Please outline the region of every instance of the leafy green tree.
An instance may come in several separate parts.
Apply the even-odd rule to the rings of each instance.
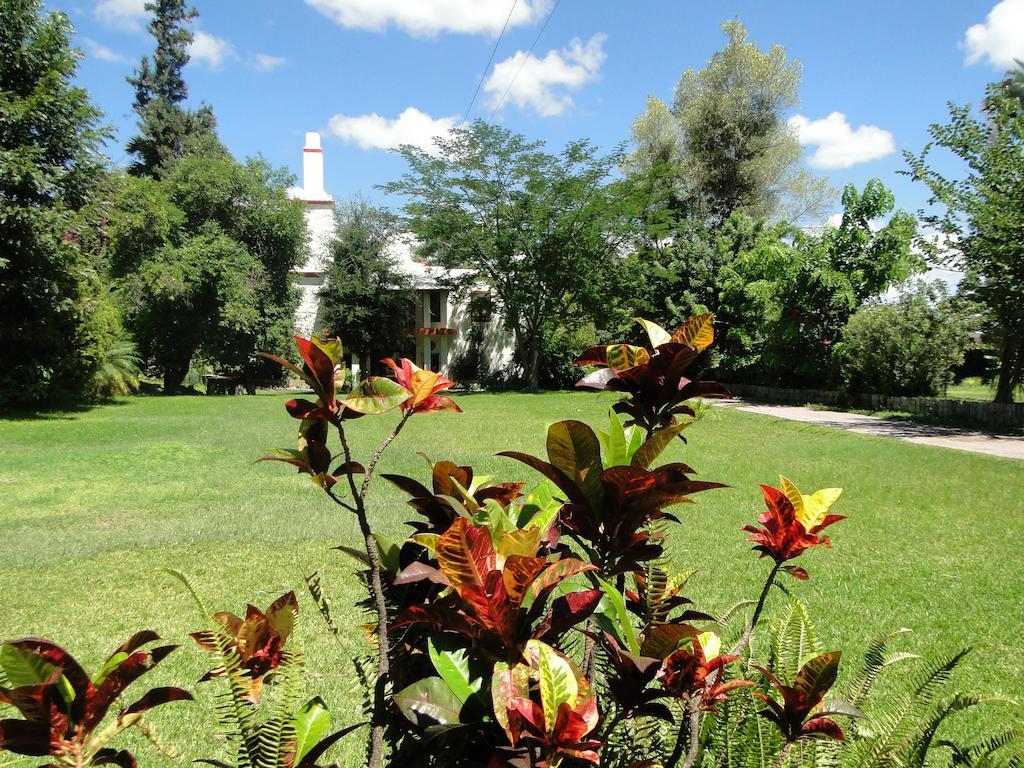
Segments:
[[[813,177],[802,167],[800,146],[784,115],[797,104],[801,69],[798,61],[789,59],[781,46],[775,45],[765,52],[747,39],[747,30],[737,19],[722,25],[729,40],[725,48],[715,53],[702,70],[686,70],[678,83],[672,108],[657,99],[649,98],[647,111],[633,125],[634,150],[625,167],[636,174],[663,164],[674,170],[678,195],[688,202],[686,213],[719,227],[735,210],[754,216],[783,217],[793,221],[822,211],[832,196],[826,180]]]
[[[104,168],[100,150],[106,133],[100,124],[101,114],[90,102],[85,90],[73,85],[80,53],[69,44],[72,28],[66,15],[55,11],[42,16],[39,0],[12,0],[0,4],[0,346],[4,351],[4,365],[0,377],[0,404],[25,404],[70,399],[86,394],[105,345],[111,343],[118,333],[117,318],[105,296],[89,253],[82,246],[76,231],[86,223],[85,210],[98,194]]]
[[[849,320],[843,332],[843,340],[836,350],[842,366],[844,385],[850,391],[910,396],[933,396],[944,392],[953,379],[953,368],[961,364],[971,343],[971,321],[956,300],[948,296],[942,284],[918,281],[916,285],[903,291],[896,302],[872,302],[859,309]]]
[[[931,141],[919,155],[904,153],[913,177],[927,185],[931,193],[930,201],[940,212],[923,215],[924,222],[951,237],[956,249],[946,261],[965,270],[974,287],[974,297],[987,309],[986,336],[997,345],[999,368],[995,402],[1012,403],[1014,390],[1024,381],[1024,204],[1024,111],[1017,96],[1005,93],[999,82],[988,87],[983,116],[974,115],[970,106],[949,105],[950,123],[930,126]],[[948,150],[965,164],[966,172],[958,178],[948,177],[928,164],[934,146]]]
[[[330,335],[342,338],[347,349],[361,356],[397,356],[409,343],[408,335],[415,309],[411,282],[398,269],[386,246],[396,232],[396,220],[388,212],[358,198],[339,208],[336,235],[332,245],[332,261],[325,285],[320,292],[321,310],[324,323]]]
[[[795,271],[780,287],[781,312],[769,326],[770,336],[766,351],[768,368],[786,385],[808,386],[821,382],[825,370],[830,384],[835,383],[837,372],[831,360],[833,346],[841,340],[843,328],[853,313],[867,301],[902,283],[925,267],[924,260],[910,249],[917,231],[914,217],[903,211],[894,212],[895,198],[878,179],[868,181],[862,193],[850,184],[843,191],[844,212],[839,226],[812,237],[798,232],[794,241],[799,254]],[[884,226],[879,227],[874,223],[888,214],[893,214]]]
[[[193,152],[178,161],[163,179],[126,177],[110,223],[110,265],[130,328],[135,333],[141,355],[162,371],[165,391],[176,392],[193,361],[200,358],[223,370],[259,373],[250,362],[254,350],[286,352],[297,298],[289,272],[304,259],[305,239],[302,203],[286,197],[290,176],[259,159],[240,164],[211,137]]]
[[[143,55],[140,65],[127,81],[135,88],[134,109],[138,116],[139,134],[128,142],[128,151],[137,158],[129,168],[132,174],[158,177],[166,172],[173,161],[187,153],[190,142],[197,136],[215,131],[215,121],[212,111],[205,105],[194,111],[180,106],[188,97],[188,88],[181,72],[189,60],[188,48],[194,38],[188,26],[198,15],[195,8],[187,6],[184,0],[155,0],[144,7],[153,15],[148,28],[157,43],[152,58]]]
[[[716,238],[716,248],[736,253],[724,271],[719,313],[727,332],[719,364],[728,376],[790,386],[806,386],[836,383],[837,377],[831,350],[842,339],[842,331],[852,314],[868,300],[877,297],[924,269],[924,260],[910,249],[917,230],[913,216],[901,211],[894,212],[894,196],[877,180],[871,180],[861,192],[848,184],[843,193],[844,212],[839,227],[829,227],[819,234],[810,234],[785,225],[768,226],[741,214],[733,214]],[[887,214],[892,214],[884,227],[875,223]]]
[[[400,151],[410,167],[401,180],[384,186],[387,191],[407,196],[405,210],[411,230],[419,237],[423,254],[445,267],[468,267],[471,271],[454,283],[464,289],[481,282],[490,286],[508,327],[515,337],[517,352],[528,388],[539,386],[539,362],[546,328],[607,317],[609,302],[608,282],[619,264],[618,254],[634,216],[631,197],[608,177],[622,159],[619,153],[602,156],[586,141],[572,141],[558,156],[544,152],[541,145],[502,128],[478,121],[468,128],[458,129],[445,138],[438,138],[432,152],[405,145]]]

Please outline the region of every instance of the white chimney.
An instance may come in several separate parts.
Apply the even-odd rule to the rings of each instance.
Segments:
[[[327,199],[327,194],[324,188],[324,178],[323,151],[321,147],[320,134],[316,132],[305,132],[305,145],[303,149],[303,190],[305,199]]]

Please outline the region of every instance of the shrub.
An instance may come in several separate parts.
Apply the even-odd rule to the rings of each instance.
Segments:
[[[942,393],[953,380],[955,368],[963,362],[966,351],[971,344],[971,326],[969,320],[959,309],[954,299],[948,297],[941,283],[927,284],[920,280],[913,288],[902,293],[896,302],[870,304],[857,311],[845,327],[842,344],[837,349],[847,390],[859,392],[911,396],[932,396]]]

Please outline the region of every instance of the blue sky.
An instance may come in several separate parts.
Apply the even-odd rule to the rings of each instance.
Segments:
[[[558,148],[567,140],[586,136],[605,148],[625,140],[649,93],[669,101],[684,69],[701,67],[725,41],[720,23],[736,16],[747,25],[750,38],[764,48],[777,42],[804,65],[800,105],[793,113],[811,169],[830,177],[835,187],[879,177],[895,191],[898,206],[914,212],[926,202],[924,190],[896,172],[904,167],[901,149],[920,150],[927,140],[927,125],[945,119],[947,101],[977,103],[987,82],[999,77],[1014,57],[1024,58],[1024,0],[800,0],[697,2],[690,0],[562,0],[505,0],[193,0],[200,12],[192,64],[186,69],[192,103],[208,102],[218,116],[221,138],[238,157],[259,153],[298,174],[304,131],[320,130],[324,137],[327,189],[339,200],[361,193],[382,203],[393,202],[372,187],[398,177],[404,164],[385,148],[396,141],[426,142],[434,132],[461,121],[481,76],[484,82],[469,118],[492,116],[509,128]],[[123,145],[133,128],[132,93],[124,78],[153,45],[145,30],[144,0],[50,0],[45,6],[67,11],[76,27],[76,42],[86,52],[79,78],[119,133],[107,152],[118,162],[125,162]],[[484,68],[506,17],[511,19],[489,68]],[[524,56],[551,14],[531,57]],[[511,81],[507,99],[494,110]]]

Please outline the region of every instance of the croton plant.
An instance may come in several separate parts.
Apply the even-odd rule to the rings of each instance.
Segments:
[[[386,542],[371,532],[366,502],[372,474],[386,448],[411,416],[459,408],[443,392],[453,383],[406,360],[387,360],[395,380],[370,378],[342,397],[333,388],[342,366],[340,341],[297,340],[304,367],[281,361],[310,385],[318,399],[287,402],[287,412],[301,421],[298,446],[264,457],[293,464],[360,520],[366,551],[352,552],[362,564],[376,621],[377,677],[371,693],[368,765],[476,765],[489,768],[553,767],[580,764],[695,765],[700,755],[700,735],[726,698],[749,688],[766,699],[762,717],[779,727],[780,749],[795,739],[842,738],[842,731],[805,719],[819,702],[812,702],[796,733],[784,688],[781,704],[768,692],[780,679],[750,666],[749,641],[772,584],[780,572],[807,579],[807,572],[788,563],[808,548],[829,543],[819,531],[842,518],[826,514],[840,492],[829,490],[805,497],[785,478],[778,489],[763,487],[768,508],[748,530],[757,550],[775,561],[747,624],[728,653],[713,615],[696,609],[682,591],[686,580],[670,570],[663,552],[681,506],[724,484],[696,478],[696,469],[678,461],[658,462],[696,418],[692,399],[730,396],[725,387],[696,375],[714,336],[712,315],[697,315],[672,332],[640,319],[651,346],[615,344],[587,349],[576,363],[592,367],[578,387],[623,393],[610,414],[607,431],[596,431],[583,421],[561,421],[549,426],[544,457],[509,450],[498,454],[525,464],[540,476],[533,486],[486,477],[448,458],[430,461],[427,480],[389,474],[382,476],[407,495],[414,516],[405,542]],[[351,419],[394,410],[400,415],[396,426],[365,465],[353,459],[346,434]],[[681,726],[676,739],[624,750],[614,746],[640,723],[653,720]],[[338,451],[328,449],[329,434],[336,434]]]
[[[604,431],[572,419],[550,425],[543,457],[510,450],[499,454],[536,472],[536,483],[501,481],[447,457],[433,457],[423,478],[380,473],[407,497],[412,512],[407,539],[391,542],[372,530],[371,481],[386,451],[411,418],[461,409],[446,393],[454,382],[405,359],[385,360],[394,378],[371,377],[342,394],[343,349],[338,339],[296,339],[301,364],[267,354],[308,385],[314,398],[289,400],[284,408],[299,423],[296,447],[271,451],[261,459],[291,464],[360,525],[360,547],[338,546],[358,560],[372,616],[372,665],[356,664],[367,690],[367,720],[333,731],[321,699],[301,700],[301,655],[289,646],[299,601],[289,592],[263,610],[250,605],[243,616],[217,612],[193,638],[214,660],[205,680],[226,680],[218,705],[230,756],[202,761],[216,766],[310,768],[347,733],[367,733],[366,765],[510,768],[756,766],[923,766],[929,763],[936,726],[953,708],[917,711],[911,704],[865,728],[855,725],[868,690],[882,668],[910,656],[886,653],[886,638],[873,645],[845,700],[834,693],[841,655],[819,648],[798,601],[772,632],[757,632],[772,587],[783,574],[805,581],[810,573],[793,562],[809,549],[830,546],[822,531],[844,518],[831,512],[842,491],[833,488],[805,494],[783,476],[777,487],[762,485],[765,507],[744,530],[754,550],[772,563],[756,597],[718,615],[693,603],[684,593],[690,573],[675,571],[666,555],[667,539],[679,528],[681,510],[724,484],[699,478],[690,465],[663,456],[697,420],[694,398],[728,397],[726,387],[698,376],[715,333],[711,314],[696,315],[671,332],[640,319],[651,346],[614,344],[589,348],[576,362],[590,368],[577,386],[620,393]],[[43,640],[21,640],[0,650],[0,700],[22,715],[0,720],[0,748],[29,755],[50,755],[52,765],[134,765],[134,757],[108,743],[152,707],[190,696],[178,688],[156,689],[120,711],[105,729],[100,724],[126,687],[172,649],[138,650],[156,635],[141,632],[116,651],[93,679],[66,653]],[[373,454],[355,457],[349,437],[357,419],[389,414],[395,423]],[[1012,740],[998,738],[954,752],[959,765],[980,765]],[[933,695],[963,654],[931,669],[914,690],[918,700]],[[306,582],[331,632],[341,633],[315,575]],[[911,710],[923,725],[906,725]]]

